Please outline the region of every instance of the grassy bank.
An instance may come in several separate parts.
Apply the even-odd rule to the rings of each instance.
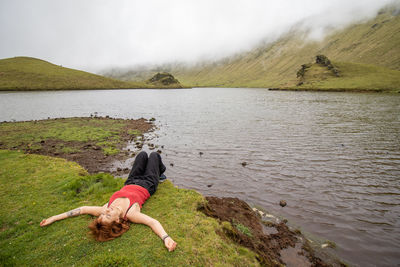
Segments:
[[[15,58],[0,59],[0,90],[57,90],[80,89],[109,89],[132,88],[173,88],[173,86],[157,86],[143,82],[127,82],[101,76],[86,72],[63,67],[39,59],[27,57],[15,57]]]
[[[158,219],[179,244],[177,249],[172,253],[168,253],[161,241],[148,227],[141,225],[132,225],[130,230],[120,238],[104,243],[96,242],[89,237],[87,226],[91,219],[86,215],[61,221],[45,228],[40,228],[39,223],[43,218],[83,205],[101,205],[107,202],[110,195],[122,186],[123,181],[106,174],[88,175],[84,169],[77,164],[63,159],[37,155],[29,155],[14,151],[0,150],[0,199],[4,208],[0,212],[0,247],[0,266],[52,266],[56,265],[71,266],[214,266],[241,266],[258,265],[255,254],[224,239],[216,233],[222,229],[216,220],[206,216],[197,210],[198,205],[204,201],[203,197],[194,191],[175,188],[169,181],[160,185],[158,191],[144,205],[142,212]]]
[[[129,157],[133,157],[135,152],[126,149],[125,146],[130,140],[137,150],[141,148],[144,144],[143,134],[149,131],[153,128],[153,124],[145,119],[131,120],[91,117],[93,118],[76,118],[54,119],[37,121],[19,122],[12,123],[10,122],[0,124],[0,149],[20,150],[25,152],[60,157],[77,162],[84,167],[91,173],[95,173],[106,170],[110,163],[116,160],[123,160]]]
[[[337,62],[333,62],[334,66],[337,67],[340,72],[340,77],[336,76],[324,66],[315,63],[306,71],[301,85],[284,88],[281,89],[308,90],[341,91],[390,92],[400,92],[400,71],[388,69],[388,68],[377,66],[357,63]]]

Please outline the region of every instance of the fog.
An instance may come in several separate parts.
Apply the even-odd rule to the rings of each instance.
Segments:
[[[329,29],[344,27],[350,23],[370,18],[376,15],[379,9],[390,3],[400,4],[400,0],[265,0],[203,0],[199,1],[187,0],[150,0],[142,1],[120,0],[70,0],[66,1],[50,0],[0,0],[0,58],[19,56],[29,56],[44,59],[56,64],[91,71],[95,71],[110,67],[123,67],[147,64],[161,64],[171,62],[194,62],[205,59],[210,60],[220,58],[251,49],[262,41],[272,41],[296,25],[309,29],[311,39],[322,39]]]

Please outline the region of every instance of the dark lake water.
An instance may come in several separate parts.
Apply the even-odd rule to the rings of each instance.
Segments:
[[[161,153],[168,168],[166,174],[178,186],[197,190],[205,195],[232,196],[240,198],[267,211],[288,219],[292,224],[319,238],[334,241],[337,245],[336,254],[357,266],[398,266],[400,262],[400,95],[385,94],[298,92],[281,92],[258,89],[201,88],[180,90],[115,90],[0,93],[0,121],[42,119],[60,117],[89,116],[95,112],[100,116],[109,116],[123,118],[155,117],[158,128],[153,143],[164,146]],[[282,209],[279,205],[281,199],[287,200],[288,205]]]

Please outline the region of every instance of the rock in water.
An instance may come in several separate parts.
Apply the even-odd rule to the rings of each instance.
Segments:
[[[285,207],[287,204],[288,203],[284,200],[281,200],[279,203],[281,207]]]

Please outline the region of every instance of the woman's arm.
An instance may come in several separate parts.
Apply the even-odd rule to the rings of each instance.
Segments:
[[[132,222],[137,223],[144,224],[150,227],[154,232],[156,234],[163,240],[165,246],[169,251],[173,251],[176,248],[177,244],[171,237],[169,237],[162,226],[159,221],[138,211],[132,214],[128,214],[127,218]]]
[[[83,206],[78,208],[53,216],[50,217],[41,221],[40,226],[46,226],[56,221],[57,221],[71,217],[74,217],[83,214],[88,214],[96,216],[99,216],[101,212],[102,208],[103,207],[97,206]]]

